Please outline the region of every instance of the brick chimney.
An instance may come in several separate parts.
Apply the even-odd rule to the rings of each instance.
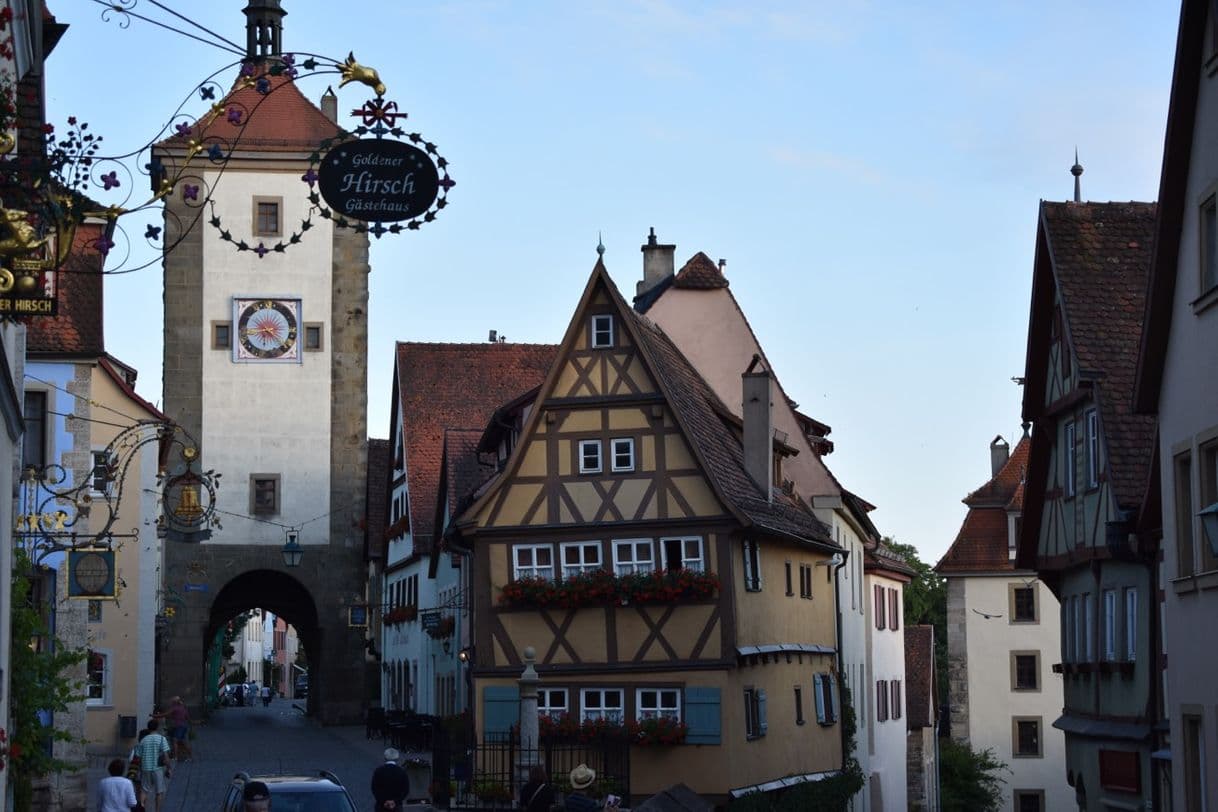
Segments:
[[[636,285],[636,296],[641,296],[665,280],[674,276],[674,270],[675,244],[658,244],[653,226],[648,237],[647,243],[640,247],[644,256],[643,265],[643,279]]]
[[[994,438],[990,445],[990,452],[992,472],[992,477],[997,476],[1000,471],[1006,463],[1009,457],[1009,446],[1005,440],[999,435]]]
[[[773,437],[771,399],[771,376],[769,370],[762,366],[760,355],[754,355],[751,363],[742,375],[743,454],[746,471],[762,489],[767,501],[772,501],[772,484],[774,468],[773,453]]]

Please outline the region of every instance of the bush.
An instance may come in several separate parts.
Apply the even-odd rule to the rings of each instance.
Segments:
[[[1002,786],[1006,781],[997,774],[1001,771],[1009,771],[1006,765],[994,757],[992,750],[975,751],[966,743],[959,743],[944,737],[939,744],[941,809],[945,812],[988,812],[1003,808],[1004,796]]]

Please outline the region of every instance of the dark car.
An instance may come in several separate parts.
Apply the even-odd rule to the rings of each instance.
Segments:
[[[294,694],[295,698],[300,699],[306,698],[308,693],[309,682],[307,674],[303,674],[296,677],[294,684]]]
[[[256,780],[265,783],[269,789],[272,797],[271,805],[273,812],[358,812],[355,804],[335,774],[322,770],[315,777],[278,775],[274,776],[251,776],[245,773],[238,773],[233,779],[227,791],[220,812],[243,812],[242,792],[246,782]]]

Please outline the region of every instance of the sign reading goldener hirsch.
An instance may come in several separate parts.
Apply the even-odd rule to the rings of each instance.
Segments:
[[[350,141],[337,145],[326,154],[319,167],[318,184],[321,195],[335,212],[366,222],[393,222],[420,216],[426,212],[436,200],[439,189],[439,178],[436,166],[424,151],[403,142],[379,139]]]

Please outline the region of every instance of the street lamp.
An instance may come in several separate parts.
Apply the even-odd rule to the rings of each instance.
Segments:
[[[1210,544],[1212,554],[1218,557],[1218,501],[1199,511],[1198,515],[1202,521],[1203,528]]]
[[[285,566],[291,568],[299,566],[303,555],[303,550],[298,541],[299,532],[295,531],[288,531],[286,535],[287,537],[287,542],[282,550],[283,561]]]

